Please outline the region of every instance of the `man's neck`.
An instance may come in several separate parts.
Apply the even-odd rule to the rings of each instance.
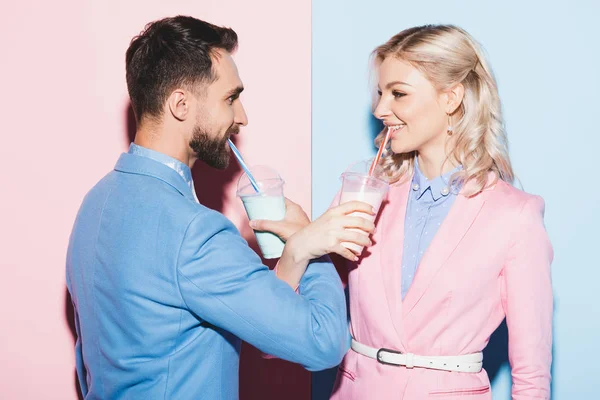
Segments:
[[[187,147],[189,147],[185,141],[174,138],[175,135],[170,135],[161,127],[149,127],[141,126],[136,133],[134,143],[138,145],[164,154],[176,159],[192,168],[196,160],[197,159],[191,157]]]

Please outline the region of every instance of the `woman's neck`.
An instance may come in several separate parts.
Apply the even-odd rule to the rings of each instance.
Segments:
[[[425,177],[430,180],[440,176],[455,169],[458,165],[458,163],[454,162],[453,157],[449,157],[443,150],[425,152],[421,151],[417,152],[419,168]]]

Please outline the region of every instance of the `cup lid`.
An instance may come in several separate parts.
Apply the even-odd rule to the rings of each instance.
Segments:
[[[341,180],[346,175],[369,176],[369,172],[373,159],[368,159],[366,160],[358,161],[351,164],[348,167],[342,174],[340,177]],[[372,175],[370,175],[370,178],[389,184],[389,180],[380,163],[375,168],[375,169]]]
[[[245,172],[239,178],[237,186],[237,195],[240,196],[259,195],[261,193],[280,188],[285,182],[275,170],[267,166],[261,165],[249,167],[250,172],[254,178],[261,192],[257,193],[251,184],[250,180]]]

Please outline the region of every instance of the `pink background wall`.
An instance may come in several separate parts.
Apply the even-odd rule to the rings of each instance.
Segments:
[[[0,45],[0,119],[2,126],[0,151],[1,199],[0,239],[2,278],[0,282],[0,397],[10,399],[76,399],[73,350],[74,338],[67,319],[69,307],[64,283],[66,246],[75,214],[85,193],[112,168],[119,154],[126,150],[134,125],[130,114],[124,74],[124,54],[130,40],[147,22],[166,16],[185,14],[234,28],[240,37],[240,48],[235,58],[247,90],[242,96],[250,121],[237,142],[249,164],[268,164],[278,170],[287,182],[286,193],[310,214],[310,1],[282,2],[274,0],[234,1],[214,0],[169,2],[159,1],[22,1],[1,4]],[[310,398],[310,375],[298,367],[276,360],[262,360],[253,349],[245,346],[242,361],[241,398],[267,397]],[[194,168],[198,196],[205,204],[221,210],[250,238],[243,207],[234,197],[234,184],[240,169],[234,165],[226,172],[216,172],[203,166]]]

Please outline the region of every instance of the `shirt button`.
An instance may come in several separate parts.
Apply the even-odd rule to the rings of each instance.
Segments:
[[[440,190],[442,191],[440,191],[443,196],[447,196],[449,193],[449,188],[447,187],[445,187]]]
[[[420,185],[416,183],[414,184],[413,184],[412,188],[414,191],[418,191],[420,186],[418,186]]]

